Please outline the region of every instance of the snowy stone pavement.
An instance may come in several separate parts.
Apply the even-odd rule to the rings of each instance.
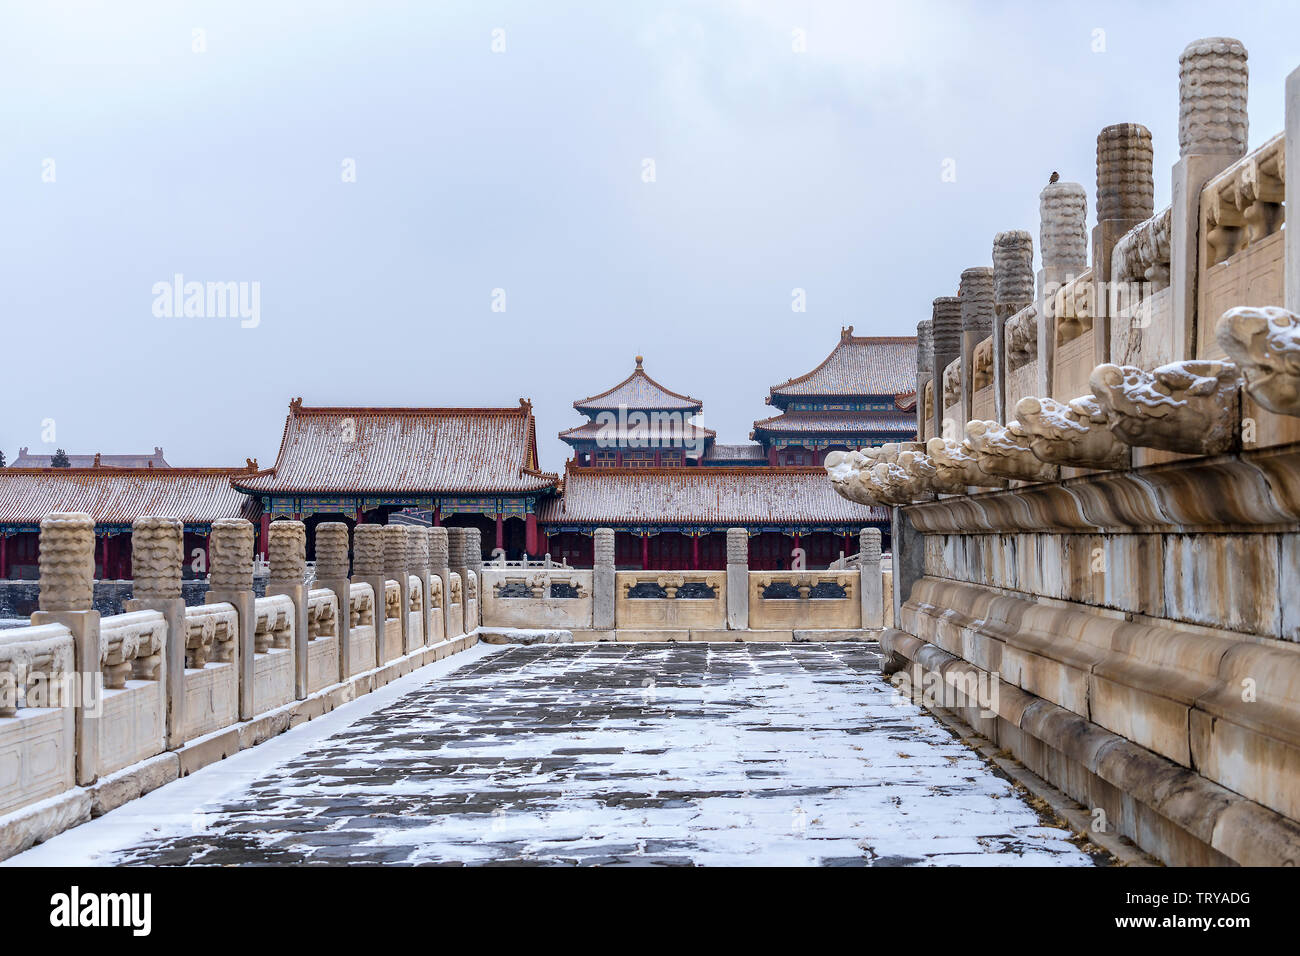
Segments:
[[[483,654],[409,690],[328,738],[314,742],[204,806],[187,824],[144,828],[95,861],[119,864],[557,864],[1090,865],[1091,859],[1068,840],[1069,832],[1045,824],[1014,789],[931,718],[897,700],[879,673],[879,658],[870,644],[736,644],[586,644],[513,646]]]

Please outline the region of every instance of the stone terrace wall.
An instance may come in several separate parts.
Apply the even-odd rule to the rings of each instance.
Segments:
[[[1159,213],[1151,208],[1150,135],[1136,123],[1109,127],[1098,136],[1098,222],[1087,245],[1083,187],[1054,183],[1041,193],[1043,264],[1033,304],[996,303],[1006,361],[992,363],[996,414],[948,434],[933,420],[930,442],[828,457],[830,479],[846,498],[895,509],[895,629],[886,630],[882,645],[900,688],[938,688],[931,705],[955,708],[982,733],[1093,811],[1094,818],[1170,864],[1295,864],[1300,861],[1300,366],[1300,234],[1284,231],[1286,166],[1300,163],[1300,70],[1287,80],[1287,130],[1246,154],[1246,50],[1236,40],[1213,38],[1189,44],[1180,61],[1180,157],[1172,172],[1174,204]],[[995,299],[1005,283],[1007,232],[993,246]]]

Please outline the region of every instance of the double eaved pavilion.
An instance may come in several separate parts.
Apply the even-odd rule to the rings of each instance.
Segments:
[[[824,361],[812,371],[771,388],[767,403],[780,409],[780,414],[755,422],[751,437],[766,449],[772,465],[815,465],[824,462],[826,453],[916,440],[916,337],[854,337],[852,325],[842,330],[840,341]]]

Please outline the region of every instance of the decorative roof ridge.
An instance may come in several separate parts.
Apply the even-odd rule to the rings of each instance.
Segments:
[[[478,406],[474,407],[444,406],[304,406],[300,397],[290,403],[290,417],[306,417],[345,414],[362,415],[371,414],[413,417],[451,417],[471,415],[489,417],[526,417],[532,414],[532,404],[521,398],[519,406]]]
[[[636,378],[639,377],[668,395],[681,401],[692,403],[703,406],[702,400],[676,392],[664,386],[645,372],[643,368],[643,357],[639,355],[635,357],[636,365],[632,373],[620,382],[604,391],[573,402],[573,407],[579,410],[586,405],[602,398],[615,392]]]
[[[854,326],[842,327],[840,340],[823,361],[807,373],[771,387],[768,392],[773,395],[782,389],[807,380],[824,368],[844,345],[889,344],[898,345],[917,344],[917,336],[856,336],[852,335]]]
[[[197,467],[175,466],[160,467],[145,466],[123,467],[116,466],[62,467],[12,467],[0,468],[0,476],[40,476],[65,475],[88,476],[153,476],[176,477],[227,476],[250,476],[271,470],[258,471],[256,460],[251,458],[245,466],[201,466]]]
[[[576,465],[571,458],[566,464],[566,480],[571,473],[590,475],[636,476],[641,475],[703,477],[732,474],[749,477],[757,475],[826,475],[824,466],[769,466],[758,468],[751,466],[692,466],[620,467]]]

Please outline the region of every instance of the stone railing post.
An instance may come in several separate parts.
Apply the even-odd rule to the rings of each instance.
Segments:
[[[70,691],[74,699],[60,701],[61,705],[74,707],[76,782],[80,785],[92,784],[97,777],[99,760],[98,723],[103,691],[100,643],[100,614],[93,609],[94,591],[94,521],[86,513],[60,512],[48,515],[41,521],[39,544],[39,609],[30,617],[33,625],[58,623],[68,628],[73,637],[75,671]],[[170,669],[171,639],[169,631],[168,662]]]
[[[1097,221],[1092,238],[1093,285],[1097,294],[1094,298],[1094,365],[1110,362],[1111,327],[1119,303],[1136,301],[1132,295],[1118,296],[1112,286],[1112,254],[1118,241],[1132,228],[1154,214],[1153,153],[1151,135],[1147,128],[1139,124],[1127,123],[1103,127],[1097,138]]]
[[[959,434],[964,436],[966,422],[973,418],[974,368],[973,358],[976,346],[992,335],[994,310],[994,270],[990,267],[975,267],[964,270],[961,275],[960,286],[962,332],[961,351],[961,385],[960,392],[961,418]]]
[[[482,555],[481,530],[477,528],[465,528],[463,564],[466,570],[473,573],[475,577],[475,598],[474,619],[470,621],[468,576],[462,581],[465,593],[464,607],[466,616],[465,623],[465,632],[469,633],[479,626],[481,619],[483,579],[482,569],[483,565]]]
[[[254,644],[256,629],[256,597],[253,587],[254,529],[250,522],[241,518],[226,518],[213,521],[209,544],[209,588],[205,598],[206,604],[229,603],[237,610],[239,629],[235,664],[238,676],[240,720],[249,720],[255,715],[254,686]]]
[[[187,632],[184,601],[181,590],[181,578],[183,559],[183,524],[178,518],[143,516],[132,521],[132,557],[133,599],[124,603],[125,611],[153,610],[161,612],[166,620],[167,636],[164,671],[167,706],[166,727],[168,748],[179,747],[185,740],[185,690],[184,681]]]
[[[350,590],[348,549],[349,543],[349,532],[347,524],[342,522],[322,522],[315,530],[316,582],[318,587],[331,589],[336,596],[338,607],[337,621],[339,676],[340,681],[347,681],[352,674],[350,638]]]
[[[462,527],[446,527],[448,539],[448,557],[451,572],[458,575],[462,587],[459,614],[449,618],[450,628],[447,633],[448,638],[455,637],[467,632],[466,609],[466,590],[467,586],[466,567],[464,563],[466,528]],[[448,605],[450,611],[450,595],[448,591]]]
[[[429,610],[429,587],[427,534],[423,526],[409,525],[404,528],[406,535],[406,560],[409,588],[409,576],[415,576],[420,582],[422,593],[422,601],[418,634],[414,630],[409,634],[406,649],[408,653],[427,644],[430,632],[428,628]]]
[[[925,386],[933,380],[933,356],[932,319],[926,319],[917,324],[917,360],[916,411],[918,440],[923,442],[934,435],[929,431],[931,425],[926,416],[925,407]]]
[[[860,548],[859,552],[862,625],[864,629],[880,629],[884,624],[881,564],[881,534],[878,528],[863,528],[860,533]]]
[[[1246,154],[1248,126],[1247,107],[1248,80],[1247,51],[1239,40],[1217,37],[1195,40],[1179,55],[1180,157],[1173,169],[1170,232],[1170,274],[1173,347],[1168,353],[1174,361],[1194,358],[1198,264],[1198,244],[1201,190],[1208,180]],[[1212,327],[1219,316],[1208,316],[1206,320]]]
[[[1083,273],[1087,268],[1088,247],[1086,226],[1087,210],[1086,190],[1076,182],[1059,182],[1046,186],[1040,193],[1040,254],[1042,267],[1039,272],[1037,291],[1038,315],[1038,352],[1037,395],[1049,396],[1053,395],[1056,330],[1055,299],[1060,286]]]
[[[945,427],[944,416],[944,389],[943,378],[946,367],[960,355],[962,337],[961,300],[958,296],[935,298],[933,302],[931,337],[932,345],[932,367],[931,378],[933,417],[928,434],[932,437],[949,438],[959,442],[964,435],[966,421],[952,423]]]
[[[268,538],[269,579],[266,592],[268,596],[285,594],[291,598],[295,609],[294,659],[295,697],[300,700],[307,696],[308,676],[309,613],[307,588],[305,584],[306,560],[306,528],[302,521],[283,520],[271,522]]]
[[[441,613],[443,622],[443,638],[446,639],[452,636],[452,624],[450,608],[450,579],[449,540],[446,527],[437,526],[427,529],[429,548],[429,557],[431,577],[436,575],[441,581]]]
[[[728,528],[726,534],[726,600],[727,628],[733,630],[747,630],[749,626],[749,584],[748,551],[749,536],[746,528]]]
[[[596,528],[593,533],[593,621],[592,626],[594,630],[612,631],[615,626],[615,592],[616,582],[615,559],[615,531],[609,528]]]
[[[399,645],[402,649],[400,653],[405,654],[411,646],[411,638],[409,622],[410,587],[407,567],[406,534],[406,527],[402,525],[385,525],[383,533],[384,561],[384,575],[387,580],[395,580],[399,588],[399,614],[401,638]]]
[[[383,530],[385,526],[372,524],[360,524],[354,529],[353,581],[370,585],[374,593],[374,622],[376,643],[374,666],[378,667],[384,663],[385,632],[386,628],[384,556]],[[359,668],[362,662],[356,662]]]
[[[995,419],[1003,425],[1008,421],[1006,377],[1007,373],[1006,344],[1006,321],[1034,302],[1033,241],[1029,233],[1021,229],[997,233],[993,242],[994,282],[994,313],[993,334]]]

